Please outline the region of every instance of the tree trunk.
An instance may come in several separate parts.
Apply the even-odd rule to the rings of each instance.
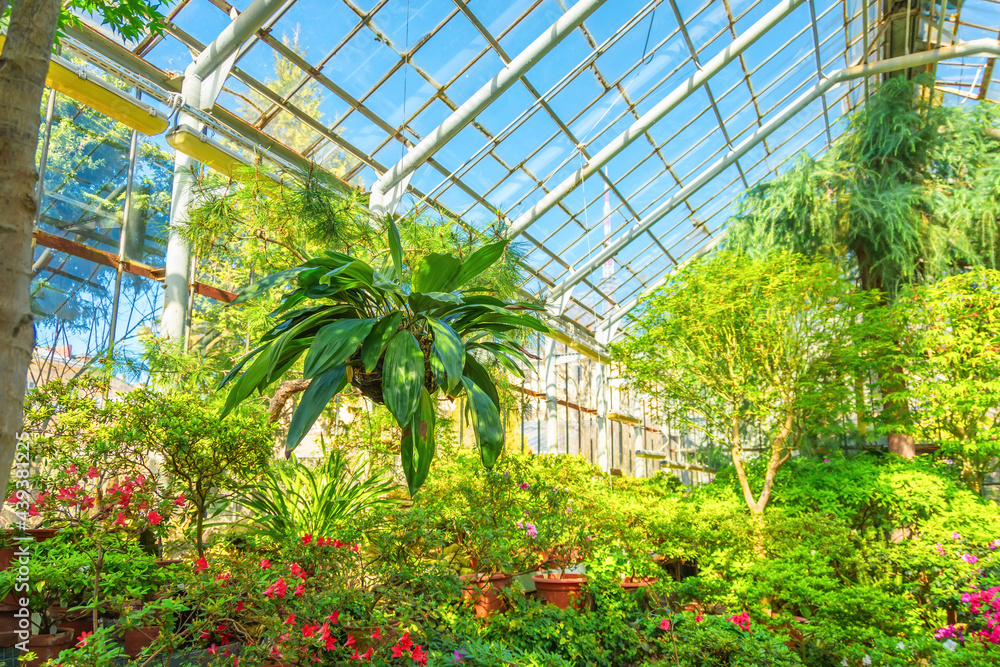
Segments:
[[[883,280],[881,276],[873,266],[869,254],[863,245],[857,244],[853,249],[858,263],[860,284],[863,290],[879,290],[882,294],[881,307],[891,307],[885,296]],[[902,377],[902,369],[898,367],[890,369],[897,380],[892,383],[882,383],[883,409],[891,410],[892,420],[897,421],[902,421],[909,417],[909,408],[905,402],[893,403],[892,394],[905,391],[905,381]],[[908,459],[915,458],[915,444],[912,438],[908,434],[892,432],[888,436],[888,448],[889,452]],[[879,376],[884,379],[886,373],[880,369]]]
[[[37,205],[35,194],[37,178],[36,152],[40,123],[39,111],[61,5],[60,0],[14,0],[6,39],[0,59],[0,173],[0,265],[0,417],[0,491],[6,491],[13,462],[17,436],[22,426],[24,391],[34,340],[33,320],[29,299],[33,220]]]

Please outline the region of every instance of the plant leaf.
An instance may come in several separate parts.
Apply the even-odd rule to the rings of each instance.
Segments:
[[[464,261],[455,281],[454,289],[466,284],[495,263],[503,254],[509,242],[505,240],[483,246],[475,251]]]
[[[296,408],[290,423],[286,443],[286,453],[294,450],[315,422],[331,399],[347,385],[346,365],[341,364],[315,377],[303,393],[299,404]]]
[[[456,279],[462,267],[461,262],[455,256],[439,253],[431,253],[420,259],[414,268],[411,280],[412,291],[420,293],[443,292],[447,293],[453,291]]]
[[[383,395],[385,404],[400,426],[404,428],[417,408],[424,383],[424,356],[417,340],[410,331],[404,330],[395,334],[388,343],[383,368]]]
[[[397,311],[389,314],[383,318],[374,326],[369,334],[365,339],[362,347],[361,358],[366,372],[371,372],[376,366],[391,337],[396,333],[403,318],[402,313]]]
[[[435,453],[435,415],[434,404],[427,390],[423,388],[421,394],[418,407],[409,423],[409,427],[401,442],[401,458],[402,466],[411,497],[417,493],[426,479]]]
[[[323,327],[319,330],[306,356],[304,368],[304,377],[308,379],[323,373],[332,366],[340,364],[350,357],[369,333],[375,323],[375,319],[349,319],[345,318],[334,322]]]
[[[235,383],[231,389],[220,417],[223,418],[251,394],[261,383],[266,381],[272,350],[272,346],[267,346],[267,348],[261,351],[254,361]]]
[[[491,399],[477,384],[467,377],[462,379],[468,396],[467,411],[471,419],[473,428],[480,451],[482,463],[488,469],[492,468],[502,452],[504,444],[504,432],[497,407]]]
[[[462,304],[462,298],[454,294],[442,292],[436,292],[426,293],[414,292],[409,295],[407,299],[412,310],[419,313],[425,313],[442,309],[454,308]]]
[[[464,372],[465,377],[474,382],[491,400],[499,411],[500,404],[499,397],[495,386],[487,371],[473,355],[467,352],[465,361]]]
[[[426,320],[432,329],[434,336],[432,348],[432,354],[440,361],[447,382],[438,382],[450,395],[458,386],[462,378],[465,362],[465,346],[458,334],[447,324],[433,318],[428,317]]]
[[[221,389],[232,380],[243,367],[244,366],[268,345],[260,345],[245,355],[224,377],[218,386],[217,390]]]
[[[237,296],[229,305],[238,305],[263,294],[271,289],[292,279],[301,273],[309,269],[309,266],[299,266],[269,275],[249,285],[238,292]]]
[[[402,261],[403,253],[400,235],[397,227],[391,215],[386,216],[388,231],[388,242],[390,253],[395,271],[395,275],[393,277],[397,280],[401,279],[403,266]]]

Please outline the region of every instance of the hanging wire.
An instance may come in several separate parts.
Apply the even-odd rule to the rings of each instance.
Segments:
[[[648,47],[656,11],[660,1],[658,0],[652,11],[649,25],[643,49],[643,54],[640,60],[643,65],[648,65],[652,60],[653,53],[648,54],[650,59],[647,63],[647,51]]]

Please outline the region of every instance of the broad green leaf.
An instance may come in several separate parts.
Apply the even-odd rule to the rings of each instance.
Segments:
[[[440,361],[447,380],[446,384],[439,381],[449,395],[457,388],[462,376],[465,362],[465,347],[461,339],[453,329],[445,323],[432,318],[426,318],[433,332],[434,336],[432,352]]]
[[[352,355],[371,330],[375,322],[375,319],[341,319],[321,328],[316,335],[315,339],[306,356],[304,368],[304,377],[308,379],[325,372],[331,367],[342,363]]]
[[[505,240],[481,247],[471,254],[464,262],[456,279],[454,288],[458,288],[472,280],[496,262],[503,254],[509,242]]]
[[[266,379],[270,362],[272,347],[268,345],[254,360],[254,361],[240,377],[231,389],[220,417],[223,418],[231,412],[234,408],[245,400]]]
[[[282,350],[277,364],[270,367],[263,383],[258,386],[258,390],[262,390],[273,381],[280,377],[290,368],[295,364],[298,359],[308,348],[314,340],[314,336],[309,336],[303,338],[297,339]]]
[[[472,324],[483,324],[487,323],[496,324],[503,324],[523,327],[531,329],[544,334],[549,334],[549,328],[534,317],[526,315],[518,315],[512,313],[508,315],[494,314],[488,314],[477,320]]]
[[[485,342],[476,344],[472,347],[477,347],[485,350],[491,353],[504,368],[522,378],[524,377],[524,372],[508,354],[508,349],[494,343]],[[530,364],[525,357],[524,361],[530,366]]]
[[[473,355],[467,352],[465,360],[464,373],[465,377],[474,382],[491,400],[498,409],[500,405],[499,397],[495,386],[487,371]]]
[[[411,498],[417,493],[426,479],[435,453],[435,416],[434,403],[426,389],[422,389],[418,408],[411,419],[401,442],[401,462]]]
[[[238,305],[263,294],[277,286],[287,282],[308,269],[309,267],[303,266],[300,266],[278,272],[267,276],[255,282],[239,291],[236,298],[228,305]]]
[[[275,370],[284,360],[284,350],[297,339],[316,335],[314,330],[309,332],[309,329],[326,320],[336,318],[339,313],[326,309],[321,309],[297,322],[272,343],[273,347],[268,375],[273,377]]]
[[[386,216],[388,231],[388,242],[390,253],[396,274],[393,277],[397,280],[401,279],[403,267],[402,261],[403,253],[400,235],[397,227],[391,215]]]
[[[445,293],[453,291],[456,279],[462,267],[461,262],[455,256],[439,253],[431,253],[420,259],[414,268],[411,280],[412,291],[420,293],[445,292]]]
[[[383,368],[383,395],[385,404],[400,426],[404,427],[417,409],[425,377],[424,357],[418,342],[411,332],[403,330],[394,335],[387,346]]]
[[[467,377],[462,379],[468,396],[467,409],[479,447],[483,465],[488,469],[492,468],[502,452],[504,444],[504,432],[497,407],[491,399],[475,382]]]
[[[366,372],[371,372],[376,366],[389,341],[397,331],[403,318],[402,312],[393,312],[383,318],[374,326],[362,345],[361,357]]]
[[[413,292],[408,297],[408,301],[412,310],[417,313],[425,313],[442,309],[449,309],[458,306],[462,303],[462,298],[458,295],[442,292],[423,293],[417,292]]]
[[[331,399],[347,385],[346,365],[341,364],[313,378],[309,385],[303,393],[300,401],[294,412],[289,428],[286,441],[286,453],[294,450],[315,422]]]
[[[232,380],[245,365],[267,346],[265,345],[260,345],[245,355],[224,377],[217,387],[217,390],[221,389]]]

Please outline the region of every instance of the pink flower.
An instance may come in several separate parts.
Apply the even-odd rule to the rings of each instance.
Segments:
[[[148,513],[147,517],[151,525],[159,525],[162,521],[162,516],[154,510]]]
[[[659,627],[661,630],[668,631],[671,629],[671,621],[665,618],[660,621]]]
[[[952,539],[954,540],[958,540],[962,538],[961,534],[957,532],[953,532],[952,535]]]
[[[701,611],[698,611],[697,615],[696,616],[696,623],[700,623],[703,619],[703,617]]]
[[[750,626],[750,621],[748,613],[744,611],[741,614],[732,616],[727,619],[745,631],[749,632]]]
[[[974,564],[978,562],[978,558],[974,555],[970,554],[967,552],[960,557],[963,561],[970,564]]]
[[[95,479],[99,477],[99,472],[96,467],[92,467],[87,471],[86,476],[91,479]]]
[[[522,482],[519,486],[520,489],[525,490],[529,489],[530,485],[526,482]]]
[[[71,474],[75,474],[78,472],[76,466],[72,462],[67,470],[67,473]]]
[[[946,553],[945,549],[943,547],[940,543],[935,543],[935,549],[939,555],[945,555]]]
[[[207,650],[209,654],[210,654],[214,655],[218,653],[218,647],[214,642]]]
[[[988,544],[988,548],[992,550],[994,550],[1000,547],[1000,540],[993,540]]]

